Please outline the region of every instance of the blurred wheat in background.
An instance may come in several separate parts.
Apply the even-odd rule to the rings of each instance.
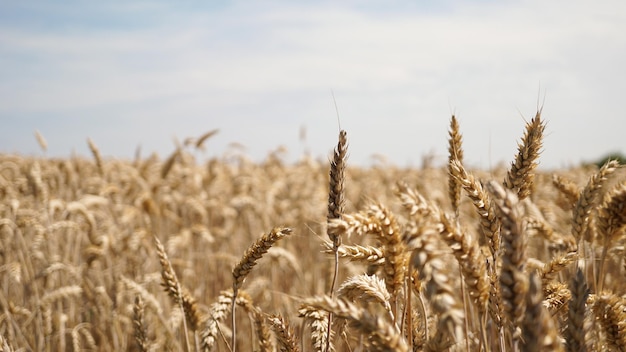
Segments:
[[[304,157],[296,163],[285,163],[276,152],[254,163],[244,156],[215,157],[200,165],[193,155],[216,131],[185,141],[164,161],[155,156],[127,161],[105,158],[93,140],[87,141],[94,158],[73,157],[60,159],[0,154],[0,351],[539,351],[622,351],[626,349],[626,255],[624,245],[626,218],[626,177],[617,161],[548,172],[538,170],[545,123],[539,112],[525,127],[509,168],[477,171],[463,164],[462,121],[454,117],[450,120],[448,165],[441,168],[404,169],[385,164],[368,168],[351,166],[347,160],[349,132],[341,131],[331,163]],[[44,152],[48,143],[37,131],[36,138]]]

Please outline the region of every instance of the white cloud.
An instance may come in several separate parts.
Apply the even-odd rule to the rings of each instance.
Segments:
[[[359,163],[374,153],[388,153],[395,162],[419,161],[422,154],[433,149],[444,155],[448,114],[456,109],[465,133],[468,159],[487,168],[490,152],[494,161],[512,159],[524,123],[518,112],[528,118],[535,112],[537,93],[547,92],[545,115],[549,122],[544,164],[553,165],[595,156],[611,146],[594,147],[594,140],[607,140],[606,128],[594,130],[585,123],[592,115],[596,125],[621,124],[620,97],[626,76],[623,64],[626,54],[626,10],[621,2],[476,2],[449,2],[443,10],[416,9],[380,14],[351,6],[317,5],[312,3],[252,7],[241,4],[221,10],[188,12],[164,5],[142,8],[151,20],[130,29],[97,27],[71,31],[43,31],[24,28],[1,28],[0,51],[5,57],[0,73],[9,78],[0,83],[0,116],[53,113],[70,115],[109,112],[140,120],[148,119],[180,131],[184,130],[171,121],[178,115],[189,116],[189,121],[199,121],[199,116],[220,116],[209,119],[210,128],[222,127],[225,143],[235,140],[265,152],[269,140],[276,145],[281,143],[275,131],[291,131],[295,137],[302,122],[310,126],[314,152],[323,154],[332,147],[336,127],[330,92],[331,87],[336,92],[344,126],[351,129],[353,156]],[[586,134],[589,140],[572,143],[566,135]],[[130,17],[136,9],[121,8],[118,12]]]

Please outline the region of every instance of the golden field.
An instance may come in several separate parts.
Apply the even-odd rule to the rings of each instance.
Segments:
[[[520,131],[519,149],[508,168],[474,171],[463,166],[462,128],[451,118],[448,165],[440,168],[405,169],[385,164],[369,168],[353,167],[346,160],[348,135],[342,132],[330,163],[305,157],[295,163],[286,163],[276,152],[256,164],[243,156],[229,156],[198,163],[193,155],[211,133],[180,147],[167,160],[152,157],[128,161],[103,158],[91,140],[92,158],[47,158],[0,154],[0,351],[554,351],[622,351],[626,349],[626,258],[624,250],[624,227],[626,223],[626,178],[618,162],[545,172],[536,169],[542,146],[544,124],[539,114]]]

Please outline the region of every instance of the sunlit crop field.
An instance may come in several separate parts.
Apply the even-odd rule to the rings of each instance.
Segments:
[[[103,157],[92,142],[92,157],[50,158],[0,154],[0,349],[7,351],[276,351],[618,351],[626,349],[626,257],[624,251],[624,226],[626,222],[626,178],[617,162],[547,172],[536,168],[541,152],[544,123],[539,115],[520,128],[519,151],[512,150],[510,166],[492,170],[476,170],[463,166],[462,127],[451,118],[448,163],[444,167],[400,168],[385,163],[369,168],[353,167],[347,158],[349,133],[340,133],[333,155],[320,160],[304,156],[296,163],[288,163],[276,152],[257,163],[240,154],[198,161],[196,150],[209,135],[178,148],[167,160],[156,157],[121,160]]]

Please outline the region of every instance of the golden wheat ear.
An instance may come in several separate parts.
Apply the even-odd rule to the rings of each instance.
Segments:
[[[587,316],[589,315],[586,304],[590,291],[582,271],[583,270],[577,269],[575,274],[570,281],[570,286],[571,298],[568,304],[567,322],[567,326],[563,334],[566,342],[567,351],[580,351],[584,352],[588,351],[587,346],[587,336],[590,331],[590,327]]]
[[[237,289],[241,287],[245,279],[257,263],[277,241],[288,235],[293,231],[289,228],[274,228],[269,233],[265,234],[246,250],[240,261],[238,263],[232,270],[233,282],[233,286]]]
[[[489,298],[490,285],[486,265],[487,259],[481,251],[477,241],[475,241],[467,234],[458,227],[452,219],[442,213],[440,219],[443,228],[440,235],[452,250],[454,255],[458,262],[466,284],[469,290],[469,295],[476,306],[482,319],[486,311]]]
[[[626,224],[626,181],[618,184],[612,188],[605,194],[604,199],[598,210],[596,223],[598,231],[599,241],[602,245],[602,252],[597,277],[596,285],[598,292],[601,292],[605,281],[605,266],[608,253],[614,243],[618,242],[620,238],[623,238]]]
[[[527,236],[522,226],[522,219],[518,204],[519,200],[515,193],[494,182],[490,181],[487,186],[495,201],[501,224],[501,231],[503,250],[501,271],[499,280],[505,317],[511,325],[512,344],[516,350],[521,340],[521,327],[526,309],[526,297],[528,290],[528,276],[525,270],[527,258]]]
[[[365,341],[370,345],[370,351],[387,351],[408,352],[409,348],[404,339],[395,326],[391,324],[387,321],[371,314],[370,312],[343,299],[336,299],[326,296],[305,299],[303,303],[303,307],[310,307],[307,309],[320,309],[331,313],[340,318],[348,320],[350,326],[361,333],[366,337]]]
[[[41,133],[37,130],[35,132],[35,137],[39,145],[43,152],[46,152],[48,147],[47,141],[46,140]]]
[[[345,212],[345,196],[344,192],[345,174],[347,155],[347,133],[343,129],[339,134],[338,144],[333,154],[333,159],[330,165],[329,191],[328,206],[328,211],[327,218],[329,222],[332,219],[338,219]],[[329,238],[333,243],[336,248],[341,244],[341,237],[331,233],[328,233]]]
[[[87,141],[88,143],[89,148],[93,155],[96,165],[96,166],[101,177],[105,176],[104,175],[103,162],[101,154],[98,148],[94,142],[89,138]]]
[[[626,304],[623,298],[612,293],[605,292],[599,295],[596,295],[591,298],[591,306],[597,321],[599,321],[600,325],[603,329],[605,342],[610,351],[623,351],[626,345]]]
[[[591,238],[585,238],[587,231],[590,216],[597,203],[597,200],[609,178],[619,167],[619,163],[616,161],[609,161],[600,168],[598,172],[592,175],[589,179],[586,185],[580,193],[580,195],[572,211],[573,216],[572,223],[572,234],[578,245],[583,239],[591,240]]]
[[[276,242],[287,235],[291,234],[292,230],[288,228],[274,228],[271,232],[265,234],[246,250],[242,258],[232,271],[233,281],[233,295],[231,305],[231,310],[232,318],[231,322],[232,336],[231,346],[232,352],[236,352],[236,343],[235,301],[237,297],[238,290],[242,285],[245,279],[257,263]]]
[[[270,324],[271,329],[273,330],[276,337],[277,343],[280,351],[289,352],[299,352],[300,350],[299,346],[300,344],[294,332],[293,327],[287,322],[283,316],[279,315],[272,315],[267,318]]]
[[[541,111],[537,111],[536,115],[526,126],[526,130],[521,142],[518,147],[518,153],[504,181],[504,185],[509,189],[515,192],[521,201],[531,194],[533,183],[535,177],[534,170],[538,165],[537,161],[541,151],[543,140],[543,135],[545,128],[545,123],[541,118]]]
[[[186,344],[189,348],[188,327],[194,331],[198,330],[200,324],[202,319],[194,297],[188,291],[182,287],[172,266],[164,247],[158,238],[154,235],[154,239],[161,268],[162,285],[170,298],[180,307],[184,314],[183,325]]]
[[[481,231],[488,241],[494,261],[497,256],[500,249],[500,222],[496,214],[496,210],[492,203],[490,195],[484,189],[481,183],[469,172],[465,168],[458,160],[451,160],[449,167],[450,176],[454,178],[463,188],[472,202],[480,220],[479,222]]]
[[[533,272],[530,277],[529,284],[529,288],[526,299],[526,312],[522,324],[522,332],[523,336],[522,341],[521,351],[556,351],[554,352],[563,351],[563,347],[560,341],[556,323],[543,304],[543,297],[541,285],[541,281],[537,273]]]
[[[456,162],[462,165],[463,161],[462,134],[461,136],[459,125],[455,115],[452,115],[450,123],[449,138],[449,144],[448,151],[449,155],[448,160],[448,170],[449,174],[448,183],[448,194],[450,198],[453,210],[458,218],[459,214],[460,194],[463,186],[459,181],[459,179],[453,176],[452,162]]]
[[[135,329],[135,339],[138,349],[142,352],[147,352],[149,349],[149,344],[147,338],[146,326],[144,316],[144,312],[145,306],[141,295],[137,295],[133,307],[133,325]]]

